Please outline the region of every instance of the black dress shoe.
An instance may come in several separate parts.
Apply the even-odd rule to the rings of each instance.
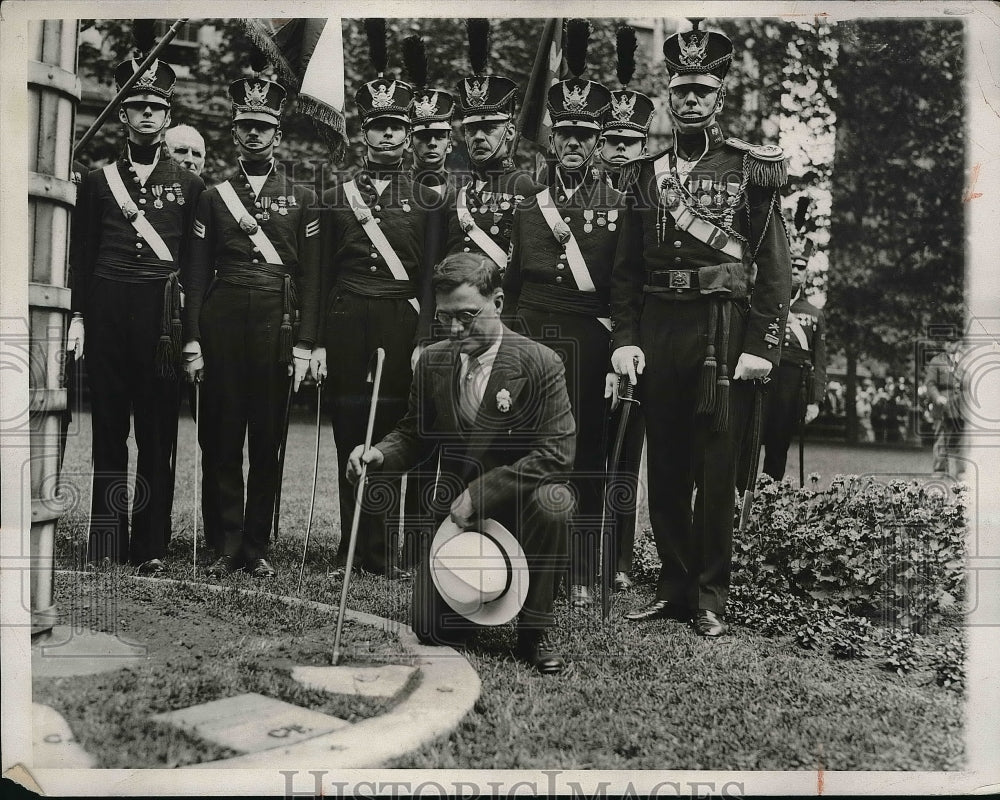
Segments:
[[[680,621],[687,621],[691,619],[691,615],[688,610],[668,600],[654,600],[642,608],[627,613],[623,616],[630,621],[642,621],[660,619],[668,619]]]
[[[626,572],[620,571],[615,573],[613,581],[614,591],[619,592],[624,592],[633,588],[634,583]]]
[[[562,672],[565,666],[565,661],[556,651],[549,637],[548,629],[518,629],[516,656],[542,674],[558,674]]]
[[[276,572],[273,566],[264,558],[256,558],[254,559],[249,559],[245,569],[255,578],[269,579],[275,577]]]
[[[206,576],[213,578],[218,578],[223,577],[235,571],[240,567],[235,556],[223,555],[215,560],[206,570]]]
[[[570,602],[573,607],[578,608],[584,608],[593,604],[594,600],[591,590],[587,585],[572,585],[570,591]]]
[[[159,559],[150,559],[139,564],[137,568],[137,574],[145,576],[155,576],[163,574],[167,569],[163,561]]]
[[[710,638],[716,638],[721,636],[727,632],[727,626],[714,611],[704,609],[700,609],[696,614],[693,623],[695,631],[698,635]]]

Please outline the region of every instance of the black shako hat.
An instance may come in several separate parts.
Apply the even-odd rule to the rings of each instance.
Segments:
[[[698,84],[718,89],[722,84],[733,57],[733,46],[731,40],[723,34],[715,31],[704,31],[699,29],[700,19],[693,19],[693,30],[675,34],[664,42],[663,51],[667,67],[670,74],[669,86],[688,84]]]

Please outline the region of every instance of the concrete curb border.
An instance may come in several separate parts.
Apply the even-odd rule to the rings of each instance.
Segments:
[[[465,656],[452,648],[421,645],[410,628],[402,623],[372,614],[347,609],[345,618],[395,634],[406,652],[413,655],[421,674],[420,682],[410,695],[385,714],[353,724],[343,729],[290,745],[211,762],[187,765],[179,769],[273,769],[308,770],[321,763],[324,768],[370,768],[377,767],[455,729],[473,707],[481,692],[481,679]],[[133,576],[136,580],[160,583],[190,583],[216,591],[234,590],[242,594],[267,595],[286,604],[309,607],[336,616],[337,608],[325,603],[245,588],[170,578]],[[76,573],[72,569],[59,572]]]

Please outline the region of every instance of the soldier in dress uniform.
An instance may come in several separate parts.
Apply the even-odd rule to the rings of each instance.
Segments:
[[[756,146],[724,135],[715,118],[724,103],[723,81],[734,52],[731,41],[721,33],[699,30],[696,22],[693,30],[671,36],[663,45],[670,76],[668,102],[676,134],[671,149],[644,159],[630,191],[633,212],[626,223],[634,255],[616,264],[612,287],[613,369],[636,383],[646,425],[650,518],[662,565],[653,602],[625,616],[632,621],[662,618],[692,620],[697,634],[713,637],[723,634],[731,564],[737,432],[746,424],[755,379],[766,377],[779,359],[791,288],[788,243],[780,214],[779,189],[787,179],[782,151],[776,146]],[[692,489],[698,489],[692,511]]]
[[[167,130],[164,136],[164,143],[167,154],[174,162],[200,176],[205,166],[206,154],[206,148],[204,138],[195,128],[189,125],[178,125]]]
[[[203,512],[208,543],[218,554],[208,573],[217,577],[240,569],[262,579],[275,576],[268,555],[275,498],[280,482],[279,455],[290,380],[296,390],[306,373],[317,332],[319,273],[319,211],[313,191],[294,182],[274,156],[282,136],[281,117],[286,91],[282,85],[257,75],[233,81],[229,89],[233,110],[233,137],[239,153],[238,166],[230,178],[204,192],[195,217],[191,264],[187,276],[185,368],[192,380],[203,380],[199,434],[204,457]],[[244,487],[243,454],[246,439],[250,466]]]
[[[414,90],[406,83],[385,76],[384,20],[366,20],[373,59],[379,77],[364,84],[355,94],[365,147],[365,164],[356,176],[328,192],[323,199],[320,344],[313,354],[312,369],[317,377],[329,374],[332,420],[338,456],[341,527],[338,563],[346,563],[355,494],[345,475],[349,453],[364,438],[372,387],[366,380],[373,355],[380,346],[386,353],[375,420],[374,438],[384,436],[405,413],[412,372],[411,363],[422,331],[429,330],[434,298],[429,276],[444,234],[433,226],[442,224],[438,193],[416,182],[403,160],[411,141],[410,108]],[[356,564],[371,573],[404,577],[395,561],[396,542],[389,532],[386,514],[399,508],[399,481],[393,480],[368,488],[356,545]],[[371,27],[381,21],[381,31]]]
[[[546,97],[551,121],[549,186],[526,199],[514,218],[511,254],[504,282],[505,297],[528,337],[547,344],[559,353],[565,366],[567,387],[576,425],[576,451],[573,480],[578,506],[570,533],[570,600],[575,607],[590,605],[600,540],[606,451],[606,404],[604,396],[611,333],[609,301],[612,270],[620,245],[620,223],[625,197],[604,180],[592,162],[597,151],[602,119],[612,97],[604,85],[578,77],[585,69],[587,20],[571,20],[567,29],[566,58],[575,77],[551,85]]]
[[[509,148],[515,137],[514,114],[517,97],[517,84],[507,77],[485,73],[489,51],[489,21],[480,19],[469,19],[468,26],[472,74],[457,83],[458,111],[472,169],[472,180],[458,189],[454,210],[448,216],[447,253],[463,252],[484,253],[505,271],[514,216],[518,204],[543,188],[528,172],[515,168]]]
[[[819,403],[826,393],[826,356],[825,323],[822,310],[810,303],[803,294],[806,269],[812,248],[812,241],[807,241],[792,258],[792,281],[793,293],[786,324],[780,362],[771,375],[772,379],[768,387],[762,441],[764,448],[763,472],[777,480],[783,479],[791,439],[803,418],[806,425],[819,415]]]
[[[605,176],[613,186],[624,193],[637,176],[642,157],[646,155],[648,133],[654,111],[653,101],[646,95],[628,88],[634,72],[635,32],[630,26],[623,26],[616,32],[617,76],[622,88],[612,91],[609,106],[604,118],[599,153]],[[616,591],[626,591],[633,586],[630,574],[632,568],[639,492],[638,484],[645,430],[641,414],[635,413],[630,416],[620,457],[613,471],[617,488],[614,494],[616,501],[611,520],[616,559],[613,586]]]
[[[617,67],[615,71],[622,88],[612,91],[608,111],[604,119],[599,155],[605,174],[614,187],[624,192],[629,182],[635,179],[641,158],[646,155],[647,140],[654,109],[653,101],[646,95],[628,88],[634,72],[634,54],[636,47],[635,31],[629,26],[622,26],[616,33]]]
[[[452,124],[455,102],[453,94],[443,88],[427,86],[427,60],[424,46],[420,36],[410,36],[403,41],[404,62],[413,81],[413,95],[409,109],[412,135],[413,175],[415,181],[434,190],[441,198],[441,207],[450,208],[454,202],[454,190],[445,165],[447,157],[453,148],[452,135]]]
[[[118,119],[126,126],[128,139],[120,159],[82,177],[71,253],[73,317],[69,332],[69,349],[84,354],[84,330],[92,403],[94,479],[87,561],[132,562],[146,575],[162,572],[170,534],[179,397],[178,362],[181,346],[179,269],[187,260],[192,214],[204,187],[201,179],[162,156],[161,137],[169,122],[175,73],[169,64],[156,59],[123,97]],[[128,447],[131,414],[139,453],[129,536]],[[134,74],[140,62],[130,58],[115,69],[115,84],[122,85]]]

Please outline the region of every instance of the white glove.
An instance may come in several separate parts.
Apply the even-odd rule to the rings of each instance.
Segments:
[[[617,375],[628,375],[630,381],[633,385],[637,385],[637,376],[643,373],[645,366],[645,358],[641,348],[634,346],[623,346],[614,350],[611,357],[611,366]]]
[[[303,379],[309,371],[312,351],[305,348],[293,347],[292,351],[293,361],[293,391],[297,392]]]
[[[325,347],[314,347],[309,360],[309,369],[316,381],[321,383],[327,376],[327,359]]]
[[[182,366],[189,382],[195,383],[202,381],[205,366],[200,343],[196,340],[192,340],[186,344],[182,352]]]
[[[84,353],[85,329],[83,316],[78,313],[74,313],[69,326],[66,352],[74,354],[76,361],[83,357]]]
[[[764,358],[743,351],[740,356],[733,375],[734,380],[751,380],[764,378],[768,376],[772,368],[771,362]]]
[[[608,372],[606,376],[604,394],[604,398],[611,398],[611,411],[615,410],[619,403],[618,387],[619,381],[619,376],[613,372]]]
[[[819,405],[816,403],[809,403],[806,408],[804,421],[807,424],[811,422],[817,418],[819,414]]]

